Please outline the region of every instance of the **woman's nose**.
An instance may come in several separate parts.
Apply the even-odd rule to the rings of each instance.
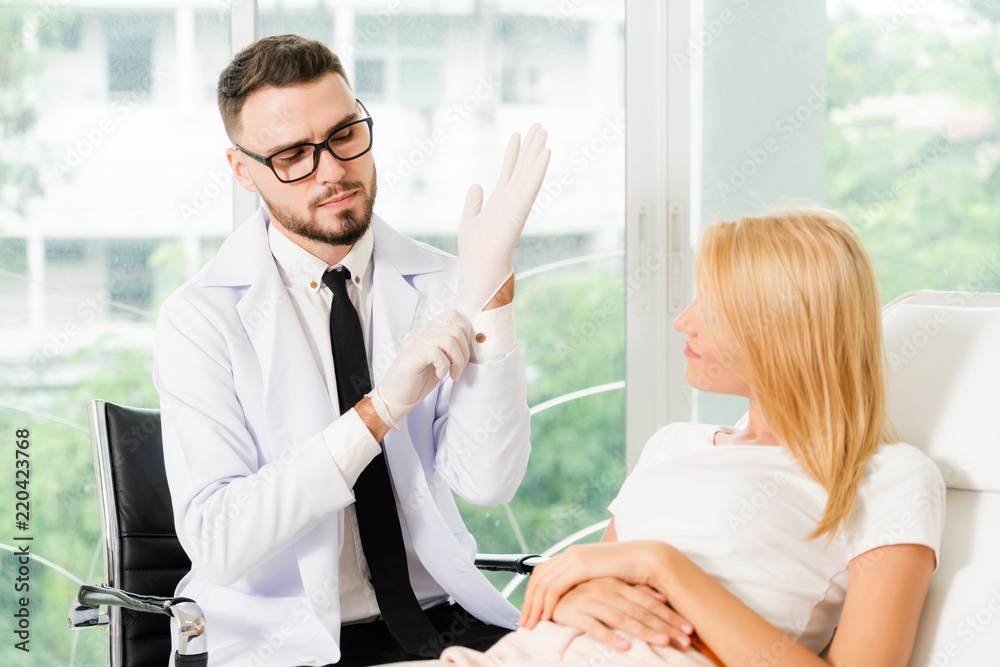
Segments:
[[[691,304],[675,318],[673,325],[676,331],[690,334],[694,334],[694,325],[690,317],[690,312],[693,304]]]

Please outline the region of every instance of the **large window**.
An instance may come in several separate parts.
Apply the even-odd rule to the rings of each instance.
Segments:
[[[0,284],[0,428],[4,466],[0,511],[9,520],[0,538],[0,614],[9,620],[19,608],[14,579],[19,569],[12,537],[33,536],[29,597],[31,618],[30,655],[14,649],[12,639],[0,643],[0,665],[104,665],[103,631],[71,632],[66,629],[66,611],[79,583],[99,583],[103,577],[97,502],[86,412],[87,400],[99,397],[131,405],[155,406],[159,403],[150,378],[152,329],[161,300],[204,264],[232,228],[231,180],[220,148],[225,142],[214,101],[214,76],[230,58],[228,2],[179,3],[150,10],[148,2],[116,3],[122,9],[108,10],[108,3],[37,1],[0,7]],[[30,520],[25,531],[15,525],[14,451],[16,431],[30,433]]]
[[[875,263],[883,304],[911,290],[1000,291],[1000,127],[999,6],[996,2],[831,0],[824,6],[814,3],[753,3],[724,0],[704,0],[701,17],[683,56],[673,59],[671,72],[694,69],[701,74],[700,125],[696,129],[702,149],[693,198],[701,211],[693,221],[696,227],[711,222],[716,214],[728,219],[773,205],[804,200],[826,205],[842,212],[860,234]],[[730,423],[745,410],[746,401],[696,394],[692,404],[700,421]]]
[[[223,155],[227,143],[215,105],[215,77],[232,56],[231,28],[254,3],[188,2],[151,9],[147,3],[39,2],[1,9],[0,126],[0,307],[2,322],[0,421],[6,454],[18,428],[30,432],[32,553],[32,665],[98,665],[104,663],[102,633],[66,631],[65,612],[79,582],[96,583],[102,578],[97,505],[85,404],[94,397],[137,406],[159,405],[150,377],[152,332],[160,302],[207,261],[236,224],[234,185]],[[548,177],[514,259],[519,276],[516,309],[533,407],[533,453],[524,484],[513,502],[493,509],[461,505],[482,551],[542,551],[569,534],[600,519],[624,475],[624,247],[624,4],[621,0],[581,3],[504,1],[427,3],[321,2],[259,2],[258,35],[294,32],[325,41],[340,54],[362,99],[375,118],[375,149],[380,181],[376,212],[405,233],[453,252],[465,191],[473,182],[492,188],[509,135],[539,120],[549,131],[553,157]],[[12,591],[17,565],[9,532],[4,534],[0,588]],[[0,665],[24,663],[9,641],[0,646]],[[13,520],[15,499],[8,486],[0,495],[0,512]],[[0,595],[0,613],[10,618],[17,601]]]
[[[452,252],[465,191],[472,182],[492,188],[508,135],[540,120],[549,131],[554,157],[516,255],[518,332],[528,375],[533,449],[525,482],[510,504],[489,508],[460,506],[483,551],[541,551],[601,519],[647,436],[670,419],[733,424],[747,407],[744,400],[700,394],[683,384],[683,337],[675,338],[669,323],[692,294],[690,257],[700,229],[717,215],[730,218],[788,201],[814,201],[840,209],[858,229],[875,260],[884,302],[914,289],[1000,291],[1000,54],[997,3],[977,0],[830,0],[825,4],[786,0],[406,0],[265,0],[231,3],[214,0],[168,3],[29,0],[0,7],[0,459],[9,463],[16,430],[30,431],[32,568],[32,665],[103,665],[101,634],[65,631],[65,610],[77,584],[101,579],[98,516],[85,407],[91,397],[147,407],[159,404],[150,379],[152,330],[161,300],[200,268],[255,202],[234,184],[222,152],[227,144],[215,105],[215,78],[238,45],[260,35],[295,32],[325,41],[341,56],[357,93],[375,118],[375,157],[380,181],[376,212],[402,232]],[[0,615],[11,619],[16,561],[11,553],[16,525],[0,536]],[[13,469],[0,492],[0,517],[14,520]],[[9,641],[0,644],[0,664],[25,664]]]
[[[336,4],[327,42],[342,58],[358,95],[374,117],[374,149],[379,181],[375,212],[404,233],[452,252],[465,192],[472,183],[481,183],[487,194],[495,181],[509,135],[539,121],[548,129],[553,156],[549,173],[514,257],[518,277],[515,305],[519,340],[524,352],[532,417],[532,453],[525,479],[513,502],[486,509],[458,501],[482,552],[542,552],[566,536],[607,517],[606,507],[624,478],[624,43],[624,3],[607,0],[566,12],[567,3],[497,1],[477,7],[457,2],[447,14],[401,2],[396,11],[368,2]],[[276,2],[261,2],[262,34],[272,34],[305,11]],[[495,577],[500,586],[509,575]]]

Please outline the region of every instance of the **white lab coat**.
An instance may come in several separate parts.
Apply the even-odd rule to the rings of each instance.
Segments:
[[[339,659],[338,555],[344,537],[338,512],[354,501],[320,434],[337,416],[271,254],[267,239],[268,212],[262,208],[231,235],[206,267],[162,304],[154,344],[154,380],[161,399],[165,461],[178,536],[192,561],[192,571],[180,582],[176,595],[194,598],[205,611],[211,665],[322,665]],[[522,360],[518,349],[492,364],[470,364],[459,382],[444,381],[383,440],[400,511],[416,557],[455,601],[486,622],[513,628],[519,614],[474,567],[475,542],[459,515],[451,490],[474,503],[490,506],[510,499],[522,479],[529,453],[529,420]],[[381,382],[406,331],[452,306],[458,260],[403,236],[375,217],[372,331],[373,382]]]

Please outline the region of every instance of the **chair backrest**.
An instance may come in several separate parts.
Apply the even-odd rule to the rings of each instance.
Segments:
[[[95,399],[89,405],[91,434],[100,503],[105,560],[105,583],[132,593],[146,595],[172,596],[180,579],[190,570],[190,562],[176,536],[163,459],[159,411],[121,406]],[[114,667],[162,667],[170,659],[170,618],[112,607],[108,638],[109,663]]]
[[[924,291],[905,294],[883,308],[883,319],[889,366],[889,414],[901,440],[919,447],[939,465],[946,483],[946,523],[939,566],[931,584],[910,662],[911,666],[955,667],[1000,664],[1000,428],[1000,294],[986,294]],[[916,512],[927,499],[914,499]]]

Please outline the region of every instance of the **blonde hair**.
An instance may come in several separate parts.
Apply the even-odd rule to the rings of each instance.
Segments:
[[[826,534],[831,539],[851,514],[865,466],[881,442],[892,441],[885,406],[885,366],[879,294],[872,264],[861,242],[851,226],[831,211],[819,208],[787,207],[732,222],[718,221],[706,229],[695,265],[700,307],[708,332],[723,356],[734,353],[742,360],[737,370],[752,389],[763,416],[780,443],[788,449],[803,469],[829,492],[824,513],[810,539]],[[732,340],[732,350],[724,350],[718,342]]]

